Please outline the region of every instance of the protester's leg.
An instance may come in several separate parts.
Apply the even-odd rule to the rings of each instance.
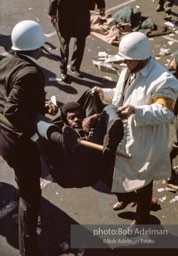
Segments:
[[[62,120],[60,114],[58,117],[53,119],[51,122],[53,124],[57,126],[60,132],[61,133],[62,133],[62,129],[64,125],[64,122]]]
[[[50,137],[53,132],[58,132],[60,138],[61,136],[60,137],[61,131],[61,129],[56,125],[51,122],[50,121],[50,120],[43,115],[41,114],[36,114],[34,117],[35,128],[37,132],[37,133],[39,136],[48,140],[50,140]],[[58,143],[57,137],[56,139],[56,143]],[[55,142],[54,140],[53,142]]]
[[[103,140],[104,147],[109,149],[115,152],[118,145],[121,141],[123,139],[124,133],[124,129],[122,120],[118,111],[117,107],[113,105],[109,105],[104,109],[106,112],[106,118],[107,132],[105,136],[104,137],[104,142]],[[107,117],[108,115],[108,119]]]
[[[92,138],[90,139],[94,142],[100,144],[105,144],[105,146],[114,151],[119,143],[122,139],[124,130],[123,129],[123,124],[118,112],[117,107],[113,105],[107,105],[103,110],[101,116],[99,120]]]
[[[92,115],[97,113],[101,113],[103,110],[103,109],[105,106],[102,102],[98,94],[99,93],[91,93],[91,89],[89,89],[85,91],[79,99],[78,102],[84,109],[86,112],[86,117],[88,117]]]
[[[71,62],[71,71],[75,71],[79,72],[80,71],[80,67],[82,62],[85,48],[86,41],[86,37],[76,37],[78,38],[74,38],[73,55],[72,53]]]
[[[137,190],[137,201],[136,216],[136,220],[137,224],[149,224],[150,222],[150,214],[151,204],[153,188],[153,181],[146,186]]]
[[[44,159],[49,167],[49,171],[55,182],[57,182],[61,186],[66,188],[75,187],[82,187],[94,185],[100,178],[105,167],[102,153],[99,151],[84,147],[79,147],[73,152],[67,150],[61,145],[55,144],[49,141],[43,139],[39,141],[40,152],[41,151]]]
[[[68,150],[73,153],[77,148],[79,146],[78,144],[79,134],[72,128],[68,126],[67,125],[63,126],[62,131],[55,125],[49,122],[47,118],[40,114],[37,114],[35,118],[36,129],[41,138],[43,138],[51,142],[52,142],[62,148],[66,148]]]

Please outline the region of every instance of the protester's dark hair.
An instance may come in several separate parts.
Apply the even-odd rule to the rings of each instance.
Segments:
[[[75,102],[69,102],[65,104],[61,107],[61,118],[64,123],[68,122],[67,121],[66,119],[67,115],[68,112],[72,112],[76,110],[80,110],[83,115],[83,116],[85,119],[86,115],[85,111],[79,103]]]

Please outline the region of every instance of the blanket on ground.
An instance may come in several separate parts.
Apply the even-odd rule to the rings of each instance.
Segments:
[[[122,36],[133,31],[138,31],[142,32],[148,36],[149,37],[159,36],[168,34],[173,32],[169,27],[165,26],[159,26],[154,23],[149,17],[142,16],[140,9],[137,7],[133,8],[129,6],[127,6],[120,10],[112,16],[110,13],[105,13],[107,14],[103,17],[97,14],[92,14],[91,17],[91,34],[92,34],[106,42],[113,45],[117,45],[118,46]]]

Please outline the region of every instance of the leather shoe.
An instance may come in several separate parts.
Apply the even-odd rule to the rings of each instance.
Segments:
[[[64,83],[70,84],[71,83],[68,76],[66,75],[68,74],[61,73],[60,77],[61,81],[66,82]]]
[[[121,210],[125,208],[130,202],[126,201],[120,201],[116,202],[113,206],[113,210]]]
[[[172,19],[172,16],[170,14],[166,13],[164,17],[164,20],[169,21],[173,20]]]
[[[71,127],[66,125],[62,128],[63,138],[63,140],[65,148],[72,153],[74,153],[79,146],[78,139],[80,138],[79,134]]]
[[[159,5],[156,7],[156,11],[158,12],[163,11],[165,10],[163,6]]]
[[[69,64],[68,68],[73,74],[74,76],[79,78],[83,78],[83,76],[81,72],[79,71],[81,70],[76,70],[75,68],[70,65]]]
[[[128,204],[133,203],[132,206],[133,208],[136,204],[137,206],[137,202],[131,201],[120,201],[116,202],[113,206],[113,210],[121,210],[125,208]],[[157,199],[155,197],[151,199],[151,210],[153,210],[153,211],[157,209],[158,207]]]

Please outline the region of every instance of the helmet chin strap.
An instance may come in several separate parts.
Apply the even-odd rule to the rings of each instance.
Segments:
[[[131,73],[137,73],[138,72],[145,67],[148,62],[150,61],[151,57],[147,58],[149,59],[141,60],[139,61],[137,66],[133,69],[132,69]]]

